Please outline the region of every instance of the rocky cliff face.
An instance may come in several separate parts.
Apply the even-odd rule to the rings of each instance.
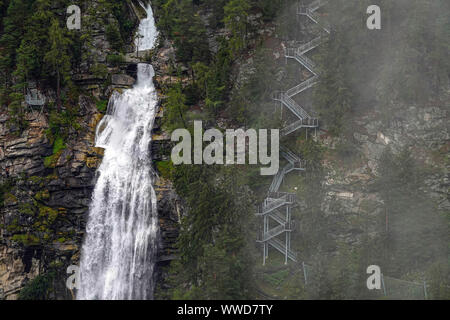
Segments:
[[[79,106],[79,118],[80,130],[73,133],[67,143],[67,147],[63,150],[50,166],[44,166],[44,159],[52,155],[52,149],[45,132],[48,127],[47,115],[36,110],[28,113],[29,128],[18,137],[12,135],[6,121],[7,117],[4,113],[0,125],[0,151],[1,181],[10,184],[5,195],[4,207],[0,210],[2,219],[0,250],[0,288],[3,298],[14,299],[23,285],[40,273],[45,272],[51,263],[59,263],[63,266],[77,264],[90,197],[95,181],[95,170],[101,160],[102,151],[94,147],[95,127],[102,116],[91,99],[80,95]]]
[[[360,241],[363,234],[364,223],[360,223],[362,218],[384,216],[385,205],[380,195],[370,187],[380,174],[379,169],[382,154],[388,148],[394,154],[398,154],[403,150],[408,149],[420,167],[428,169],[421,191],[429,196],[436,203],[439,210],[450,210],[450,203],[448,198],[449,178],[448,172],[449,166],[448,160],[449,138],[448,123],[449,119],[448,108],[443,102],[425,106],[401,106],[389,112],[388,121],[381,110],[372,110],[354,117],[351,136],[346,139],[342,138],[332,138],[324,134],[320,136],[320,140],[327,149],[327,155],[324,164],[327,170],[327,174],[323,183],[327,192],[323,207],[327,214],[336,216],[340,221],[337,231],[333,236],[350,244]],[[352,154],[351,159],[343,159],[348,165],[335,157],[336,151],[347,144],[348,152]],[[376,224],[369,224],[369,233],[375,231],[370,228]]]
[[[110,45],[106,39],[104,29],[100,27],[95,34],[97,63],[105,63],[109,73],[102,78],[81,68],[81,73],[73,74],[73,79],[85,92],[79,96],[78,111],[74,120],[78,123],[77,130],[71,129],[64,148],[55,154],[46,132],[49,127],[49,115],[45,109],[28,110],[27,116],[28,128],[18,136],[8,122],[9,114],[5,111],[0,112],[0,185],[4,191],[4,200],[0,210],[0,299],[16,299],[21,289],[30,281],[40,274],[55,272],[56,276],[53,280],[55,290],[49,298],[58,299],[72,299],[74,294],[65,287],[67,266],[79,264],[80,251],[92,192],[95,182],[95,172],[101,161],[103,152],[101,148],[95,148],[95,129],[103,114],[96,106],[97,99],[107,99],[113,91],[127,88],[133,85],[135,81],[137,63],[142,59],[135,56],[132,44],[125,63],[113,66],[106,63],[105,54],[111,51]],[[156,188],[161,230],[161,243],[158,253],[158,265],[162,266],[173,258],[174,246],[178,233],[178,225],[182,210],[181,201],[174,192],[169,182],[157,178]],[[157,124],[152,151],[155,160],[163,160],[167,142],[167,135],[163,133]],[[163,46],[152,58],[157,73],[156,82],[162,77],[171,49]],[[139,11],[133,5],[128,13],[133,21],[138,22]],[[54,93],[48,88],[42,91],[49,102],[54,98]],[[161,280],[162,274],[157,267],[157,278]],[[164,113],[160,112],[158,124]],[[146,53],[140,53],[139,57],[144,57]]]

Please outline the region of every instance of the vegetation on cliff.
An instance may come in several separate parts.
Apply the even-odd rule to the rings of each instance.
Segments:
[[[183,217],[178,245],[180,259],[173,262],[170,268],[168,282],[171,288],[168,292],[159,290],[158,295],[162,298],[189,299],[247,299],[253,297],[252,268],[254,264],[252,260],[253,240],[256,234],[253,228],[252,196],[248,187],[248,168],[233,168],[186,166],[174,166],[169,171],[177,192],[187,202],[188,214]],[[170,131],[177,128],[192,128],[192,118],[187,111],[193,106],[203,105],[201,117],[206,118],[212,125],[228,105],[233,82],[232,70],[233,64],[245,54],[249,44],[248,38],[254,31],[248,18],[250,14],[261,13],[259,19],[266,22],[274,17],[277,9],[274,1],[207,1],[172,0],[153,2],[159,29],[166,38],[172,41],[176,51],[177,63],[173,72],[180,80],[175,83],[162,83],[166,99],[162,102],[166,117],[163,125]],[[215,33],[225,28],[230,36],[216,37]],[[210,43],[212,36],[217,43],[216,51],[211,50]],[[167,175],[166,165],[159,165],[160,170]],[[181,74],[180,66],[186,66],[188,70]]]
[[[170,161],[157,162],[157,169],[162,176],[173,181],[177,192],[186,201],[187,213],[182,219],[180,235],[177,243],[179,259],[170,264],[166,286],[158,290],[157,297],[168,299],[248,299],[256,297],[258,290],[288,298],[346,299],[353,298],[380,298],[369,293],[364,285],[367,265],[378,263],[386,274],[404,280],[427,279],[432,298],[449,299],[448,236],[448,212],[441,209],[423,187],[428,176],[437,170],[414,157],[414,146],[400,150],[385,149],[377,160],[377,166],[355,174],[368,179],[368,183],[351,185],[370,196],[361,200],[356,208],[345,207],[327,187],[332,171],[343,171],[359,164],[362,157],[352,130],[355,118],[373,110],[382,110],[384,123],[393,123],[392,112],[409,104],[423,106],[444,101],[449,83],[449,4],[445,1],[378,1],[383,9],[383,28],[379,32],[365,29],[366,9],[370,1],[340,0],[331,2],[321,18],[332,26],[327,41],[312,55],[320,70],[320,81],[308,102],[318,115],[326,141],[308,139],[306,131],[284,138],[283,142],[309,163],[306,174],[285,181],[282,189],[299,195],[300,205],[292,214],[299,223],[294,227],[293,246],[301,253],[301,260],[310,262],[309,285],[305,286],[300,264],[286,267],[276,257],[261,269],[258,260],[260,251],[255,242],[258,227],[254,217],[254,205],[264,197],[270,179],[261,177],[251,167],[173,166]],[[177,128],[192,128],[192,119],[202,117],[211,127],[225,122],[235,127],[280,127],[287,116],[274,110],[271,92],[306,76],[283,59],[277,59],[274,48],[293,40],[305,42],[307,28],[291,13],[296,1],[270,0],[153,0],[152,4],[162,37],[161,48],[167,39],[175,49],[175,61],[171,61],[170,80],[161,84],[165,116],[163,126],[169,132]],[[72,76],[82,71],[95,76],[106,88],[109,83],[108,68],[122,65],[136,25],[125,12],[127,1],[98,0],[93,7],[86,1],[75,1],[87,11],[81,32],[69,32],[60,11],[74,1],[59,1],[59,8],[54,8],[51,0],[2,0],[0,4],[0,104],[3,111],[8,111],[10,130],[18,136],[27,128],[25,94],[33,81],[39,89],[53,91],[55,99],[42,111],[48,116],[49,124],[45,134],[52,149],[43,160],[48,173],[52,172],[71,139],[71,134],[79,129],[79,94],[84,93]],[[48,185],[55,175],[44,177],[33,176],[2,181],[0,185],[0,207],[18,205],[19,216],[6,225],[3,215],[0,225],[18,246],[46,248],[74,237],[73,232],[62,228],[63,223],[72,223],[63,208],[50,206]],[[25,299],[48,299],[53,273],[49,272],[30,282],[19,297]],[[97,30],[104,25],[106,39],[111,47],[104,61],[98,62],[94,40]],[[268,40],[257,29],[277,24],[274,38]],[[237,79],[250,55],[252,72],[243,79]],[[107,96],[97,100],[97,109],[105,113]],[[24,195],[31,185],[33,192]]]
[[[293,241],[303,260],[311,263],[308,270],[310,283],[307,288],[296,264],[285,272],[277,267],[280,262],[275,258],[268,267],[261,268],[247,260],[230,262],[219,253],[222,247],[221,231],[225,226],[217,226],[204,215],[220,212],[222,201],[215,201],[214,181],[226,180],[219,169],[208,169],[175,167],[171,170],[178,192],[186,199],[190,211],[183,223],[179,245],[181,260],[172,265],[171,294],[165,298],[237,298],[229,293],[233,283],[224,286],[231,263],[246,264],[265,291],[291,298],[347,299],[352,298],[380,298],[365,288],[366,267],[374,263],[379,264],[387,275],[406,280],[441,279],[428,282],[434,298],[448,298],[447,262],[448,217],[422,189],[431,168],[418,162],[409,151],[386,150],[378,161],[379,169],[369,186],[364,185],[364,192],[380,195],[380,202],[362,199],[355,216],[337,199],[331,199],[324,181],[337,166],[348,169],[360,164],[361,156],[351,130],[354,119],[373,109],[380,110],[385,121],[392,121],[392,111],[412,103],[426,105],[432,101],[443,101],[448,83],[449,67],[446,55],[449,44],[446,34],[449,20],[441,10],[449,6],[443,2],[381,2],[386,23],[380,32],[369,31],[365,26],[367,2],[353,1],[334,1],[320,18],[331,25],[331,32],[323,46],[311,53],[320,70],[321,80],[311,97],[312,107],[318,114],[322,129],[339,142],[334,148],[327,148],[318,140],[307,139],[305,132],[285,139],[289,147],[308,161],[308,169],[304,176],[289,179],[284,184],[284,191],[297,192],[303,207],[293,213],[302,226],[296,228]],[[280,88],[279,73],[286,85],[298,78],[298,66],[288,68],[287,74],[280,73],[281,65],[273,62],[273,48],[265,45],[250,48],[248,43],[256,37],[246,19],[259,8],[266,23],[279,15],[277,34],[283,41],[305,41],[305,25],[299,24],[290,12],[284,11],[290,4],[276,6],[268,15],[261,3],[246,1],[214,1],[214,7],[208,1],[169,1],[158,3],[156,13],[163,35],[174,42],[179,64],[187,67],[188,78],[165,88],[166,100],[163,104],[168,115],[165,125],[167,129],[190,127],[190,107],[201,105],[203,112],[199,116],[206,117],[212,126],[217,125],[218,119],[228,121],[236,126],[278,127],[283,119],[274,113],[270,95],[272,90]],[[208,29],[226,27],[227,37],[218,40],[217,52],[208,51],[208,31],[201,22],[204,10],[210,10]],[[234,67],[243,67],[244,56],[251,52],[253,72],[236,89]],[[249,170],[247,183],[255,199],[263,196],[265,180],[251,174]],[[256,292],[249,282],[247,286],[240,297],[255,297]],[[256,259],[254,240],[250,240],[245,250]],[[202,273],[205,263],[213,273],[215,281],[211,282],[209,273]],[[241,208],[241,216],[235,216],[236,221],[253,212]],[[255,223],[251,218],[247,223],[249,230],[255,229]],[[217,231],[217,237],[210,238],[211,231],[208,226]],[[201,188],[197,177],[201,177],[206,185]],[[351,243],[342,235],[350,232]],[[213,177],[203,174],[208,171],[215,172]],[[405,286],[397,294],[407,294]],[[423,296],[423,287],[419,284],[418,289]]]

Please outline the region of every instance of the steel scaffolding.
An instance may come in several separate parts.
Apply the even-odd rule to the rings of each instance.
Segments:
[[[256,214],[258,216],[263,218],[263,226],[258,240],[257,241],[263,245],[263,264],[265,264],[268,254],[269,246],[282,253],[285,257],[285,262],[287,265],[288,260],[297,261],[296,253],[291,250],[291,210],[296,205],[295,194],[279,192],[280,188],[285,176],[293,171],[304,171],[306,166],[300,157],[283,146],[280,151],[281,155],[288,163],[280,169],[273,179],[266,198]],[[305,55],[307,53],[321,44],[324,38],[323,33],[312,40],[295,48],[285,48],[285,55],[286,59],[293,59],[299,63],[309,71],[312,75],[311,77],[290,89],[285,92],[278,91],[273,93],[272,99],[279,102],[290,110],[298,119],[280,130],[283,137],[290,134],[301,128],[317,128],[319,125],[318,119],[310,116],[307,111],[303,108],[292,98],[317,84],[319,80],[319,75],[315,68],[315,63]],[[319,17],[314,12],[326,3],[326,1],[316,0],[309,4],[308,6],[298,5],[297,14],[305,16],[315,23],[319,25],[324,32],[329,33],[329,29],[322,26],[319,22]]]

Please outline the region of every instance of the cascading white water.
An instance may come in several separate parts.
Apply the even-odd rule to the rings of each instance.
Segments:
[[[147,13],[147,17],[141,20],[138,31],[138,36],[136,39],[135,44],[139,51],[152,49],[154,47],[158,34],[156,27],[152,9],[150,4],[146,7],[140,2],[141,6],[145,9]]]
[[[153,299],[153,279],[154,261],[157,245],[158,228],[156,198],[153,186],[153,176],[150,150],[151,134],[157,107],[157,96],[153,81],[154,71],[152,66],[147,64],[138,64],[137,82],[133,88],[125,91],[121,94],[115,91],[109,102],[107,114],[97,126],[96,145],[105,149],[104,158],[98,170],[98,179],[93,193],[86,230],[86,235],[82,250],[80,268],[80,280],[77,298],[83,300],[99,299],[103,300],[148,299]],[[154,24],[152,10],[147,8],[148,18],[141,23],[149,27],[150,32],[145,32],[143,40],[146,45],[154,45],[157,34]]]

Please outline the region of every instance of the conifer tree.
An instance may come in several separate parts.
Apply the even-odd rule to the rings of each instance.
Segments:
[[[248,12],[251,7],[248,0],[231,0],[225,5],[224,10],[225,17],[224,20],[225,26],[230,30],[232,35],[230,41],[230,46],[235,54],[241,51],[246,45],[247,32],[248,22]]]
[[[182,91],[181,82],[175,86],[169,89],[167,96],[168,96],[167,101],[166,107],[167,111],[167,120],[170,125],[170,129],[174,129],[182,126],[186,127],[184,119],[184,114],[187,110],[186,102],[186,98]]]
[[[30,8],[32,1],[28,0],[11,0],[6,11],[6,15],[3,20],[3,31],[0,40],[0,65],[0,73],[2,90],[3,102],[8,102],[9,88],[11,80],[11,76],[14,70],[16,61],[16,51],[20,44],[22,38],[25,32],[25,28],[26,24],[24,22],[30,14]]]
[[[51,71],[56,77],[57,103],[58,111],[61,111],[61,88],[62,84],[70,82],[70,57],[68,54],[68,49],[70,41],[65,35],[63,29],[61,29],[58,19],[53,19],[49,32],[50,49],[45,56],[45,60],[49,66]]]
[[[31,78],[38,79],[45,76],[43,65],[44,65],[44,56],[49,47],[48,38],[48,31],[53,14],[51,10],[51,4],[49,0],[38,0],[33,6],[34,12],[28,21],[28,26],[19,48],[17,50],[17,62],[16,69],[14,73],[19,82],[25,82]]]

